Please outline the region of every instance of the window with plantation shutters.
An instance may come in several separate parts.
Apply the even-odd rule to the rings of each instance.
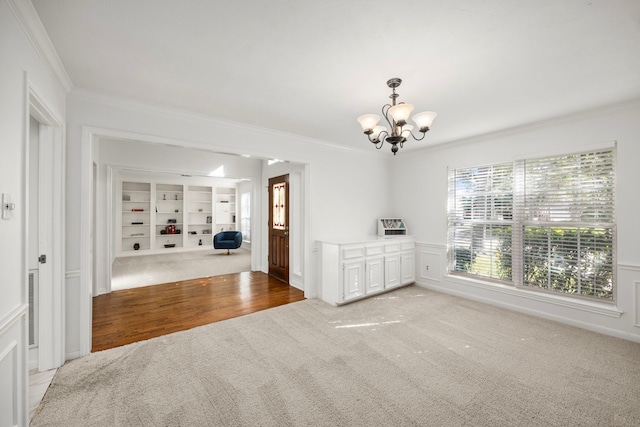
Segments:
[[[614,208],[615,184],[614,149],[535,159],[518,160],[510,163],[451,170],[449,178],[449,271],[454,274],[461,274],[497,280],[527,289],[537,289],[602,300],[614,300],[615,213]]]

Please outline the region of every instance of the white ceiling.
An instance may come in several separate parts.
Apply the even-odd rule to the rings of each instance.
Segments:
[[[385,83],[390,77],[402,77],[399,100],[415,104],[416,111],[433,110],[439,114],[424,142],[406,144],[415,147],[441,143],[612,104],[640,98],[640,1],[636,0],[303,0],[237,1],[187,0],[32,0],[75,87],[91,91],[168,106],[366,149],[369,145],[355,118],[363,113],[378,113],[390,92]]]

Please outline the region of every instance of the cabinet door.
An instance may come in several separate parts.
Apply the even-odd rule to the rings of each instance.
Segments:
[[[389,289],[395,287],[400,286],[401,282],[401,261],[400,254],[395,255],[388,255],[384,257],[384,262],[385,266],[384,270],[385,280],[385,289]]]
[[[370,294],[376,292],[384,290],[384,261],[383,257],[375,257],[373,258],[367,258],[365,263],[366,275],[366,294]]]
[[[365,269],[364,260],[360,259],[361,260],[349,261],[343,263],[343,301],[347,301],[364,295],[365,289]]]
[[[402,252],[401,256],[402,278],[402,284],[406,284],[415,282],[415,257],[413,249],[412,251],[406,251]]]

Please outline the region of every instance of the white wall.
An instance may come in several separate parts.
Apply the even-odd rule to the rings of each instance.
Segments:
[[[0,1],[0,142],[2,149],[0,160],[0,193],[10,194],[16,207],[10,220],[0,220],[0,234],[3,243],[0,247],[0,287],[1,291],[0,304],[0,425],[27,425],[27,320],[26,316],[27,304],[27,272],[26,252],[28,239],[27,220],[27,169],[24,164],[29,152],[22,150],[28,139],[29,118],[28,109],[28,87],[35,90],[57,117],[64,118],[65,106],[65,91],[57,83],[23,31],[16,17],[13,2]]]
[[[637,214],[640,209],[639,185],[640,179],[640,101],[573,116],[464,141],[441,145],[412,154],[399,156],[392,162],[391,185],[391,205],[396,207],[394,214],[405,218],[411,233],[418,241],[417,272],[419,284],[440,290],[486,301],[598,331],[640,341],[640,298],[637,292],[640,288],[640,227]],[[560,298],[547,298],[539,293],[513,292],[508,288],[456,281],[446,275],[447,213],[447,169],[452,168],[493,163],[541,155],[577,152],[591,148],[611,145],[617,140],[617,253],[618,271],[616,307],[582,307],[577,304],[566,303]]]
[[[179,174],[191,174],[195,176],[206,176],[220,166],[224,167],[225,177],[234,179],[247,178],[260,178],[261,160],[232,155],[228,155],[205,150],[184,148],[180,146],[124,140],[116,140],[108,138],[100,138],[98,145],[99,155],[98,159],[101,165],[110,165],[114,167],[127,167],[142,170],[165,172]]]
[[[315,293],[312,254],[315,240],[375,234],[375,219],[387,212],[386,195],[388,191],[387,174],[388,156],[381,155],[365,146],[362,151],[328,147],[315,141],[292,135],[170,110],[107,98],[99,98],[73,91],[68,98],[67,121],[67,269],[86,269],[81,252],[82,243],[81,222],[82,201],[90,197],[90,186],[83,185],[83,151],[92,146],[83,137],[83,128],[104,129],[180,142],[187,147],[212,149],[225,153],[253,155],[264,158],[280,158],[306,165],[304,185],[308,196],[305,200],[307,216],[304,249],[304,282],[305,292]],[[81,280],[67,280],[67,355],[83,351],[80,324]],[[257,200],[256,206],[263,206],[263,200]],[[264,258],[261,265],[267,265]]]

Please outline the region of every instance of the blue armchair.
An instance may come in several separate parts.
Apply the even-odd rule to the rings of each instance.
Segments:
[[[230,253],[230,249],[237,249],[241,247],[242,241],[242,233],[239,231],[223,231],[214,235],[213,243],[214,249],[227,249],[227,255],[231,254]]]

